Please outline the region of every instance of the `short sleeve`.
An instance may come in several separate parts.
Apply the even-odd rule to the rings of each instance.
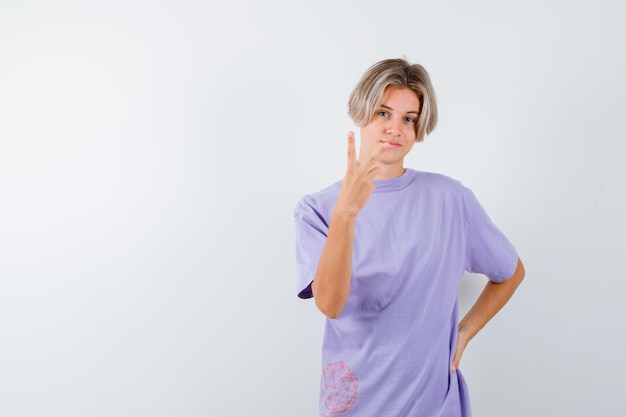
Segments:
[[[512,276],[516,269],[518,257],[517,251],[508,239],[496,226],[491,220],[482,206],[471,191],[467,190],[465,201],[467,221],[466,238],[466,268],[468,272],[485,274],[493,282],[503,282]]]
[[[328,226],[329,222],[325,219],[320,211],[314,208],[312,203],[309,199],[305,197],[296,205],[294,212],[294,216],[296,236],[296,255],[297,277],[297,285],[298,297],[306,299],[313,297],[311,288],[311,284],[314,278],[318,263],[328,235]]]

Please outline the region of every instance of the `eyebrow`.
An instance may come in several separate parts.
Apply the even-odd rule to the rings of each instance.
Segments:
[[[392,108],[384,104],[381,104],[379,107],[389,110],[393,110]],[[409,111],[405,113],[408,114],[412,114],[419,115],[419,112],[417,111]]]

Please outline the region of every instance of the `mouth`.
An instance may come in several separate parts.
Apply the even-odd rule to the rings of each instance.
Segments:
[[[382,141],[383,143],[383,147],[386,149],[394,149],[400,147],[401,145],[400,143],[392,141]]]

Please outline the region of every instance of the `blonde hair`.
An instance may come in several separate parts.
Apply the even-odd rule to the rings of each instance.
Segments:
[[[387,87],[391,86],[403,88],[407,88],[416,93],[420,103],[418,119],[415,125],[416,141],[422,141],[426,135],[431,133],[436,128],[438,115],[435,92],[427,72],[420,64],[411,64],[404,59],[387,59],[372,65],[364,74],[350,95],[348,106],[348,113],[357,126],[362,127],[370,122],[382,100],[383,95]]]

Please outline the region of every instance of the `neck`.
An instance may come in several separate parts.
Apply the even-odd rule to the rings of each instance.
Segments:
[[[378,165],[379,171],[374,180],[384,180],[396,178],[403,175],[406,170],[402,165],[396,166],[390,166]]]

